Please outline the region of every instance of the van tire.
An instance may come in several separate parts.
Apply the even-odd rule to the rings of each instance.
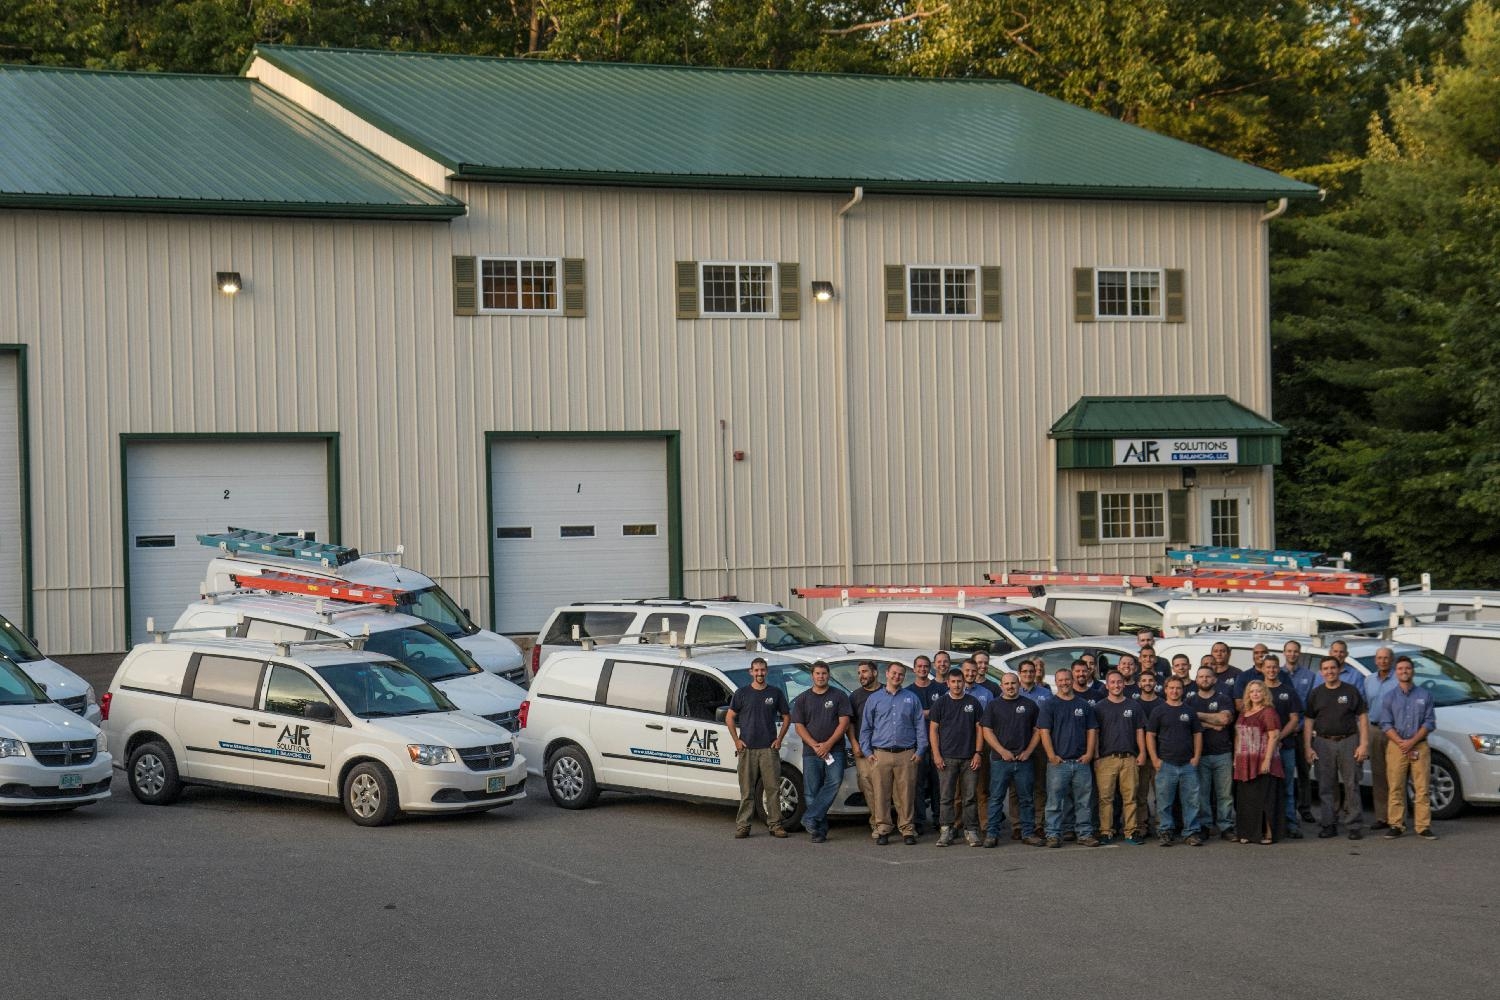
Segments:
[[[569,744],[556,750],[547,760],[545,771],[545,783],[553,802],[560,807],[567,809],[582,809],[592,807],[597,801],[600,792],[586,753],[576,745]]]
[[[1437,820],[1448,820],[1456,818],[1462,811],[1465,805],[1460,779],[1456,769],[1448,759],[1439,753],[1433,753],[1431,757],[1430,774],[1429,778],[1432,802],[1432,819]]]
[[[778,795],[783,807],[782,811],[781,824],[783,828],[790,831],[799,828],[805,810],[806,798],[803,777],[800,771],[786,762],[782,762],[781,767]],[[756,815],[764,820],[764,811],[757,796]]]
[[[140,745],[130,755],[126,769],[127,778],[130,789],[137,800],[144,805],[169,805],[179,798],[183,787],[173,753],[164,742],[150,741]]]
[[[400,811],[396,785],[388,770],[376,761],[363,761],[351,769],[345,776],[341,797],[347,816],[359,826],[375,827],[388,825],[396,819]]]

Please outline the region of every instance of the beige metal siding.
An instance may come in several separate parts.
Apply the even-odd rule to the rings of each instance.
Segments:
[[[0,212],[0,341],[32,344],[36,609],[42,640],[57,652],[117,649],[123,638],[119,433],[339,431],[344,539],[372,549],[406,543],[409,563],[433,575],[474,611],[489,608],[485,431],[681,431],[684,588],[689,593],[787,601],[791,586],[843,577],[838,412],[840,309],[848,310],[855,582],[964,582],[1002,565],[1037,565],[1047,554],[1049,455],[1045,430],[1082,393],[1226,392],[1262,413],[1269,403],[1262,236],[1255,207],[869,198],[849,214],[848,288],[834,215],[846,197],[452,184],[471,212],[451,225]],[[587,318],[452,315],[451,255],[488,253],[583,257],[588,267]],[[794,261],[801,265],[802,319],[675,320],[673,264],[678,259]],[[913,261],[1001,266],[1005,322],[884,322],[883,265]],[[1071,268],[1103,264],[1180,267],[1187,271],[1187,323],[1072,323]],[[213,271],[239,269],[246,289],[232,300],[214,290]],[[806,293],[812,279],[840,285],[833,303],[814,303]]]

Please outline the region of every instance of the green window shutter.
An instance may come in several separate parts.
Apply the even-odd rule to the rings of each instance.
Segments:
[[[1074,318],[1076,322],[1093,322],[1095,317],[1094,268],[1074,268]]]
[[[567,317],[585,317],[585,261],[580,258],[564,258],[562,262],[563,288],[563,315]]]
[[[906,317],[905,267],[901,265],[885,265],[885,319],[889,322],[903,321]]]
[[[782,262],[777,265],[779,280],[778,298],[779,318],[783,320],[796,320],[800,318],[800,265],[795,262]]]
[[[983,321],[997,322],[1001,321],[1001,269],[997,266],[980,267],[981,305],[981,317]]]
[[[477,262],[475,256],[456,256],[452,257],[454,314],[472,316],[478,314]]]
[[[1187,544],[1189,540],[1188,515],[1188,504],[1189,492],[1185,489],[1167,490],[1168,540],[1172,544]]]
[[[1094,491],[1079,491],[1077,495],[1079,543],[1085,545],[1095,545],[1099,543],[1098,493]]]
[[[1185,321],[1184,271],[1180,269],[1167,269],[1165,273],[1165,321],[1172,323],[1181,323]]]
[[[677,261],[675,266],[676,282],[676,318],[681,319],[695,319],[699,317],[698,275],[698,265],[696,261]]]

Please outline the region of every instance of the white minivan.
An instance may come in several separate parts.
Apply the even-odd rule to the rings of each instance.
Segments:
[[[0,809],[67,810],[109,798],[112,775],[112,759],[105,747],[100,730],[94,724],[54,702],[38,683],[8,657],[0,654]]]
[[[96,691],[83,678],[44,655],[33,640],[4,616],[0,616],[0,655],[8,658],[15,663],[33,680],[41,686],[51,700],[96,726],[102,721]]]
[[[248,592],[209,598],[189,605],[178,619],[175,630],[234,625],[237,637],[272,642],[293,642],[322,639],[364,639],[364,650],[387,655],[416,671],[450,698],[459,709],[495,723],[514,733],[519,730],[519,708],[526,695],[524,689],[506,679],[482,669],[465,650],[428,622],[384,607],[319,601],[303,597]]]
[[[1393,609],[1372,599],[1341,595],[1303,595],[1276,593],[1232,593],[1202,592],[1170,598],[1163,604],[1163,634],[1169,636],[1201,632],[1244,630],[1285,633],[1290,637],[1383,626],[1389,623]]]
[[[145,805],[166,805],[178,799],[185,785],[212,785],[339,802],[356,825],[375,826],[390,823],[401,813],[481,812],[523,799],[526,767],[508,730],[461,711],[418,673],[384,655],[350,648],[340,641],[295,644],[184,636],[167,642],[159,632],[159,641],[136,646],[122,662],[104,702],[106,732],[134,796]]]
[[[980,600],[883,600],[851,603],[824,611],[818,621],[818,627],[839,640],[885,648],[915,650],[930,654],[942,649],[957,659],[981,650],[995,656],[1053,640],[1072,638],[1078,633],[1042,610],[1002,601],[984,599]]]

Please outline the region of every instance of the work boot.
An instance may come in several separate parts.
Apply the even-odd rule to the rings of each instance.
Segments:
[[[969,847],[981,847],[982,843],[980,837],[974,831],[966,831],[965,836],[966,842]]]
[[[935,845],[941,847],[946,847],[951,845],[953,840],[953,830],[951,826],[941,826],[940,835]]]

